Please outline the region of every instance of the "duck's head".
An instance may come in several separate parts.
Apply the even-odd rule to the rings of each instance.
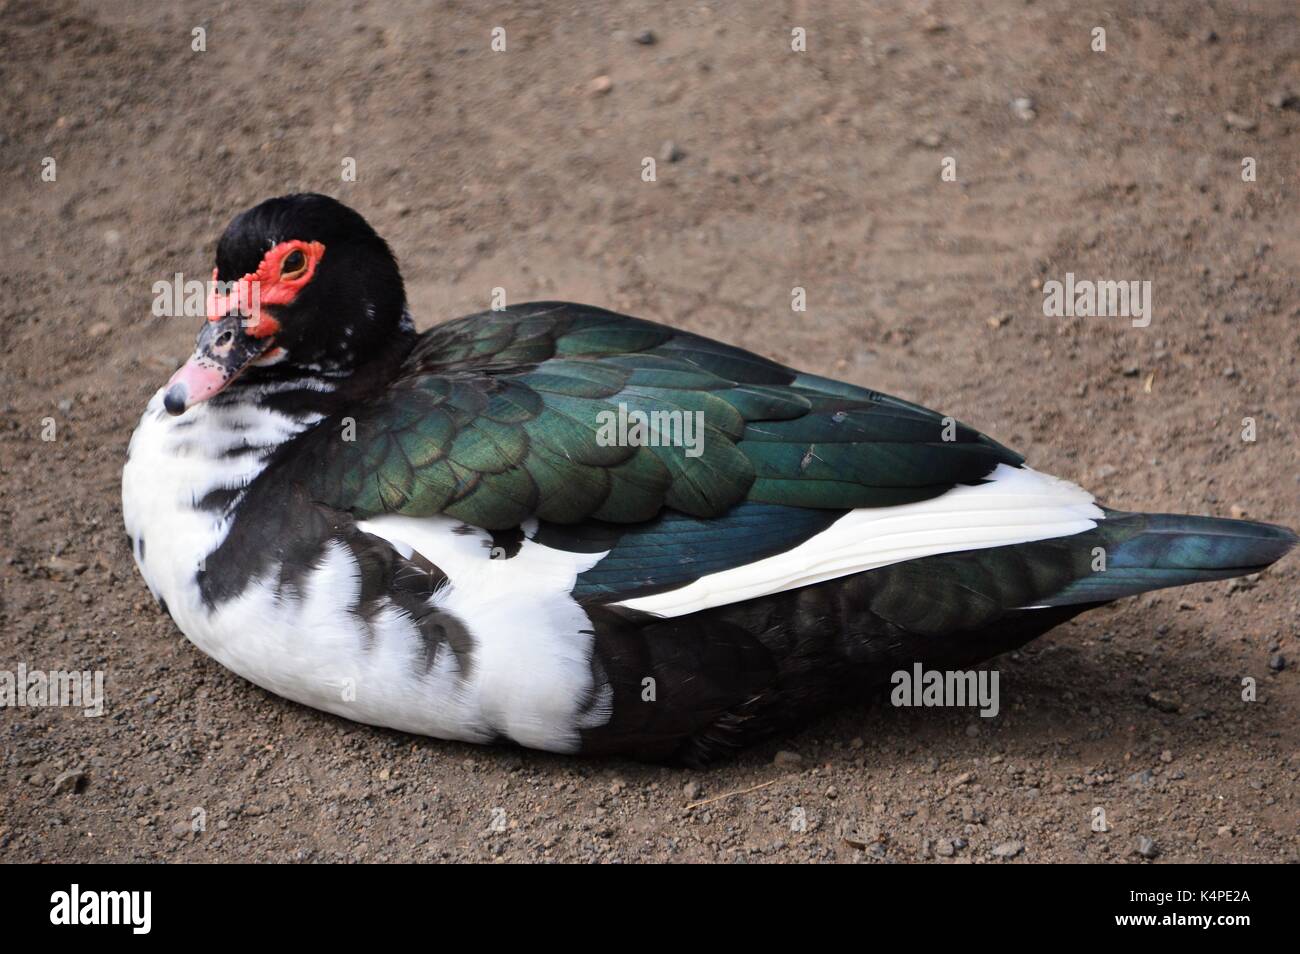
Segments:
[[[163,402],[170,413],[178,414],[226,389],[233,382],[295,373],[347,374],[384,349],[405,327],[405,297],[401,276],[391,250],[360,214],[332,198],[317,194],[299,194],[270,199],[234,217],[218,243],[212,284],[207,300],[207,318],[199,334],[195,352],[168,382]]]

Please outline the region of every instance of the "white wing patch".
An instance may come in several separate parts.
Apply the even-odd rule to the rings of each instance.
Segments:
[[[729,570],[711,574],[675,590],[625,601],[619,605],[669,618],[793,589],[887,565],[948,552],[994,547],[1071,535],[1092,529],[1104,515],[1090,494],[1073,483],[1028,469],[1000,464],[982,485],[961,485],[935,499],[891,507],[852,510],[825,530],[791,550]]]
[[[536,530],[535,520],[524,523],[525,538],[514,556],[494,555],[491,534],[451,518],[386,515],[357,522],[358,528],[387,540],[400,553],[418,552],[445,573],[452,584],[434,596],[437,603],[462,621],[475,640],[475,671],[465,692],[473,693],[480,718],[522,745],[558,751],[577,750],[580,729],[608,721],[613,694],[608,686],[594,686],[590,662],[594,644],[590,620],[571,594],[578,574],[596,564],[606,553],[577,554],[544,547],[527,538]],[[580,707],[595,692],[594,704],[584,713]]]
[[[416,551],[443,571],[455,586],[462,586],[491,594],[494,598],[509,599],[515,590],[550,591],[567,595],[573,589],[577,575],[596,565],[609,552],[575,553],[542,546],[531,539],[537,528],[536,520],[526,521],[521,527],[525,537],[515,555],[508,558],[493,553],[493,538],[489,532],[445,516],[413,517],[389,514],[358,521],[357,528],[385,539],[404,557]]]

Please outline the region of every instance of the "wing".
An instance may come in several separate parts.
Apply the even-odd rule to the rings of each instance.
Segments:
[[[390,514],[418,517],[443,514],[485,529],[508,529],[531,517],[561,525],[593,520],[616,524],[639,524],[666,510],[701,519],[720,517],[742,502],[822,510],[887,507],[935,498],[957,485],[978,483],[1000,464],[1020,465],[1021,457],[964,425],[897,398],[798,372],[730,345],[601,309],[562,303],[534,303],[460,318],[423,335],[391,387],[354,410],[355,441],[331,440],[312,456],[307,483],[317,500],[364,518]]]

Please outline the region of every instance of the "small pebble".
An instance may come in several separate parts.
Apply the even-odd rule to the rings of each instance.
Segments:
[[[70,770],[62,773],[55,778],[52,788],[52,794],[57,795],[65,793],[74,794],[78,793],[85,787],[86,775],[83,770]]]
[[[1146,703],[1159,711],[1167,713],[1177,713],[1181,708],[1181,703],[1177,698],[1169,694],[1158,691],[1150,691],[1145,698]]]
[[[1024,847],[1023,843],[1016,841],[1009,841],[998,845],[991,850],[994,857],[1008,859],[1016,857],[1023,851]]]
[[[1300,96],[1289,90],[1278,90],[1268,97],[1267,102],[1272,108],[1279,109],[1287,109],[1300,111]]]
[[[1130,775],[1127,780],[1130,784],[1136,787],[1145,787],[1151,784],[1155,777],[1150,769],[1146,769]]]

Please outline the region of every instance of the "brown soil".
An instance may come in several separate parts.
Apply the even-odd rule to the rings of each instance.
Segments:
[[[268,695],[201,656],[154,605],[133,566],[118,510],[125,442],[147,398],[189,351],[197,321],[151,318],[152,284],[179,271],[206,278],[215,239],[232,213],[276,193],[324,190],[359,208],[397,250],[421,326],[485,307],[498,285],[512,302],[563,297],[659,319],[951,412],[1120,508],[1195,512],[1300,524],[1299,210],[1300,94],[1300,24],[1293,3],[1112,2],[858,3],[260,3],[246,16],[232,4],[1,0],[0,410],[1,669],[105,669],[108,712],[98,719],[55,708],[0,711],[0,860],[772,860],[1141,861],[1139,839],[1158,860],[1297,861],[1299,561],[1294,556],[1256,580],[1153,594],[1091,613],[1000,662],[1003,715],[990,721],[952,710],[896,710],[872,700],[713,770],[695,771],[450,744],[347,723]],[[1155,318],[1145,330],[1119,318],[1044,318],[1040,284],[1070,270],[1080,277],[1151,280]],[[791,52],[791,27],[807,28],[808,52]],[[657,182],[641,181],[642,157],[658,157]],[[940,181],[942,157],[956,158],[958,182]],[[791,312],[792,287],[807,289],[808,312]],[[1258,680],[1258,702],[1241,701],[1242,677]],[[507,52],[490,51],[492,27],[506,27]],[[41,181],[42,157],[57,158],[57,181]],[[207,52],[191,51],[193,27],[207,29]],[[1242,182],[1244,156],[1257,159],[1258,181]],[[357,159],[357,182],[339,181],[347,156]],[[1242,418],[1257,420],[1258,441],[1241,440]],[[1096,26],[1106,29],[1107,51],[1088,48]],[[206,812],[206,832],[191,832],[194,809]],[[1089,829],[1098,806],[1111,830]]]

